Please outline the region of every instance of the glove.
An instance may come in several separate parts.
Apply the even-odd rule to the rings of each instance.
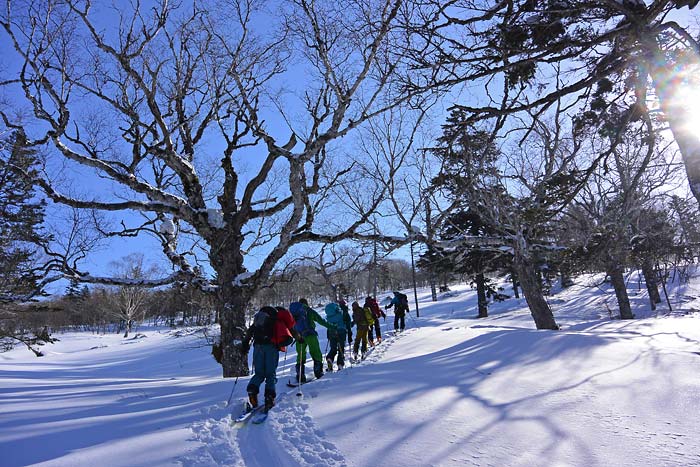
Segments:
[[[385,305],[384,310],[385,308],[385,310],[389,308],[389,305]]]

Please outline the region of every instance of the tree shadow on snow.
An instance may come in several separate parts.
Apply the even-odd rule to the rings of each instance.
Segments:
[[[555,398],[562,407],[572,402],[565,397],[558,399],[552,396],[574,390],[596,379],[596,386],[602,385],[600,378],[617,372],[635,363],[642,355],[623,361],[613,362],[604,370],[596,371],[586,367],[583,354],[592,353],[619,340],[620,337],[561,332],[553,333],[515,328],[497,330],[480,335],[454,346],[426,355],[361,367],[353,370],[352,377],[344,377],[338,396],[372,394],[385,383],[389,383],[382,399],[361,403],[344,404],[332,417],[337,424],[326,428],[340,430],[355,425],[355,421],[381,413],[395,415],[395,420],[385,422],[396,429],[377,438],[366,448],[374,451],[368,458],[376,458],[395,448],[397,443],[419,443],[422,434],[431,432],[431,425],[444,418],[469,418],[471,413],[460,413],[458,408],[467,402],[489,416],[479,426],[471,425],[469,434],[453,433],[451,441],[441,444],[441,451],[426,453],[424,465],[438,464],[453,452],[473,443],[478,447],[478,440],[497,436],[507,423],[520,422],[536,423],[547,435],[545,444],[529,447],[534,458],[545,459],[565,440],[575,445],[582,459],[595,459],[592,449],[576,438],[575,427],[561,426],[548,414],[560,408],[553,406],[538,412],[530,409],[546,398],[548,405]],[[446,388],[456,396],[439,401],[428,419],[407,421],[400,409],[406,407],[406,401],[418,400],[433,391]],[[523,387],[530,388],[530,392],[509,400],[491,390],[490,394],[482,385],[487,380],[504,385],[519,385],[519,378],[523,378]],[[540,374],[540,383],[531,381],[541,369],[536,366],[568,354],[573,355],[566,359],[568,366],[565,374]],[[605,383],[604,389],[623,388],[630,391],[636,390],[611,379]],[[508,375],[504,381],[496,380],[502,373]],[[580,368],[573,367],[578,361]]]

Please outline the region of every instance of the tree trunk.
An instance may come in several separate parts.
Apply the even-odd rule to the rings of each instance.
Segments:
[[[243,286],[237,281],[238,275],[245,271],[239,245],[227,238],[218,239],[218,244],[227,246],[227,252],[212,247],[211,252],[219,251],[219,254],[210,256],[211,263],[217,275],[218,284],[217,297],[217,308],[220,320],[221,336],[220,344],[223,354],[221,363],[224,377],[233,377],[249,375],[248,355],[241,352],[242,344],[246,330],[246,309],[249,303],[252,292],[252,288]]]
[[[228,286],[220,286],[218,297],[221,320],[221,342],[223,353],[222,365],[224,378],[249,375],[248,356],[242,353],[241,348],[246,328],[245,313],[247,302],[240,287],[234,287],[230,282]]]
[[[488,305],[486,295],[485,278],[483,273],[480,273],[475,276],[475,280],[477,287],[478,309],[478,318],[483,318],[488,317]]]
[[[519,283],[517,273],[516,274],[514,267],[511,271],[511,275],[512,285],[514,296],[517,300],[518,299],[520,298],[519,289]]]
[[[537,329],[543,329],[558,330],[559,328],[553,316],[551,309],[546,301],[542,292],[541,283],[538,279],[538,274],[530,260],[520,253],[516,253],[515,262],[515,269],[524,295],[536,325]]]
[[[700,135],[695,128],[688,124],[690,120],[687,107],[689,103],[682,96],[683,90],[681,84],[682,80],[677,74],[677,67],[668,61],[665,55],[660,49],[656,37],[651,35],[644,43],[647,48],[651,53],[652,57],[649,63],[649,71],[662,111],[681,153],[692,194],[700,203]]]
[[[568,272],[564,271],[561,271],[560,276],[560,284],[562,289],[564,289],[572,285],[572,282],[571,277]]]
[[[642,271],[646,285],[652,310],[656,310],[656,304],[660,303],[661,299],[658,287],[658,280],[656,272],[650,259],[645,258],[642,263]]]
[[[620,311],[620,315],[621,319],[632,319],[635,317],[632,313],[624,278],[623,269],[619,262],[613,262],[608,269],[608,273],[611,279],[611,282],[614,288]]]

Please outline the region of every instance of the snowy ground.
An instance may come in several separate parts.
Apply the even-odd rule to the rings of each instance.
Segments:
[[[31,465],[54,466],[298,466],[466,466],[700,466],[700,423],[696,414],[700,393],[700,306],[700,278],[682,286],[669,286],[673,313],[663,304],[654,316],[647,310],[645,289],[633,275],[629,285],[635,314],[647,317],[631,321],[610,320],[608,308],[615,311],[614,295],[594,277],[579,278],[576,285],[549,298],[562,331],[536,331],[522,298],[492,305],[488,319],[475,320],[475,292],[461,286],[432,303],[427,291],[420,294],[420,318],[408,317],[406,333],[387,337],[362,364],[305,385],[302,398],[286,387],[295,355],[281,356],[278,390],[282,395],[266,424],[233,428],[230,416],[237,415],[247,380],[238,380],[231,406],[225,405],[235,381],[223,379],[199,333],[146,330],[136,339],[76,333],[60,335],[60,343],[44,347],[47,357],[39,358],[20,348],[0,355],[0,465],[6,467]]]

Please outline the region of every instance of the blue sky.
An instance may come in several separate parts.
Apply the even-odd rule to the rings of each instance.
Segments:
[[[109,274],[111,262],[135,252],[143,253],[147,259],[167,268],[167,262],[163,261],[160,244],[148,235],[143,235],[136,239],[111,239],[92,253],[82,266],[93,274]],[[53,177],[60,174],[64,177],[61,187],[71,194],[89,199],[95,194],[106,195],[110,198],[118,191],[103,179],[96,177],[92,170],[72,164],[52,160],[47,168]],[[295,121],[295,117],[303,111],[299,98],[299,92],[305,88],[309,78],[302,66],[290,62],[282,81],[277,84],[286,91],[282,96],[282,103],[296,131],[302,134],[305,121]],[[286,141],[290,133],[287,123],[274,107],[268,107],[262,112],[268,130],[281,141]],[[475,90],[466,88],[461,91],[457,90],[441,106],[435,108],[433,126],[438,127],[442,122],[446,107],[453,101],[465,102],[470,99],[482,97],[481,88]],[[19,62],[13,61],[14,54],[10,52],[11,47],[5,34],[0,34],[0,69],[6,70],[0,74],[0,79],[6,76],[8,71],[17,68]],[[241,160],[252,169],[247,172],[242,172],[242,182],[249,178],[259,164],[265,154],[264,149],[259,146],[242,152]],[[199,146],[199,153],[212,155],[214,161],[221,145],[220,140],[212,139]],[[352,136],[332,145],[342,158],[343,151],[350,152],[357,148]],[[118,214],[110,213],[106,215],[116,223],[123,221],[130,225],[138,220],[138,216],[128,212]],[[385,223],[390,234],[401,235],[403,231],[392,221],[388,219]],[[100,20],[106,28],[114,28],[114,15],[104,14]],[[246,260],[249,267],[254,268],[259,264],[261,256],[250,255]],[[258,33],[264,36],[267,32],[265,24],[261,21],[257,23]],[[408,259],[408,247],[395,252],[396,256]],[[678,13],[680,21],[687,21],[687,9]],[[79,111],[88,112],[93,109],[78,106]],[[5,94],[13,100],[17,95]],[[265,254],[264,248],[260,253]]]

